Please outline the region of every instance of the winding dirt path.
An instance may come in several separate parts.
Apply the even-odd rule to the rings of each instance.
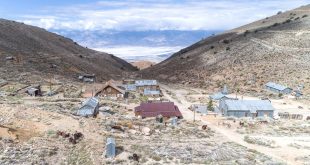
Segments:
[[[307,155],[309,151],[310,150],[303,150],[295,148],[289,147],[287,145],[279,147],[280,148],[272,148],[248,143],[244,141],[244,135],[236,133],[234,129],[229,129],[225,127],[221,126],[218,126],[218,125],[208,121],[204,118],[198,115],[196,115],[194,119],[199,120],[206,124],[212,129],[221,134],[225,137],[231,141],[248,148],[248,149],[252,149],[269,156],[277,160],[290,164],[294,165],[301,164],[303,163],[297,162],[296,163],[295,157],[300,156]],[[172,101],[178,106],[180,110],[183,115],[184,119],[189,120],[193,120],[194,116],[194,113],[187,108],[193,103],[188,102],[184,96],[185,95],[187,94],[186,90],[182,89],[174,89],[166,85],[162,84],[161,85],[162,90],[164,96],[171,101]],[[166,92],[167,91],[171,92],[175,94],[175,99],[170,95]]]

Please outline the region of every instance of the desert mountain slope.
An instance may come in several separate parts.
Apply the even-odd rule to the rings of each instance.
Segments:
[[[99,52],[89,49],[80,46],[72,40],[53,33],[47,32],[46,30],[36,27],[27,25],[13,21],[0,19],[0,67],[2,75],[1,77],[8,79],[21,75],[46,75],[49,73],[68,78],[76,78],[80,73],[95,74],[98,76],[99,80],[119,77],[125,71],[132,71],[136,69],[127,62],[109,54]],[[8,60],[11,56],[14,60]]]
[[[155,62],[148,61],[142,60],[144,61],[139,61],[131,62],[132,65],[135,66],[141,70],[148,68],[156,64]]]
[[[216,88],[221,86],[225,83],[234,89],[251,89],[259,91],[264,84],[269,81],[273,81],[285,84],[295,88],[299,83],[309,87],[310,77],[310,4],[290,11],[284,12],[226,32],[215,36],[212,36],[201,41],[176,53],[166,60],[141,72],[144,77],[151,77],[158,76],[159,79],[174,82],[189,83],[207,87],[212,86]]]

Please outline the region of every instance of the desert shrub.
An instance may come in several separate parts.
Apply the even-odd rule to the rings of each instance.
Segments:
[[[282,14],[282,11],[279,11],[277,14],[277,15]]]
[[[161,157],[156,155],[155,155],[151,157],[153,158],[152,159],[156,161],[161,161]]]
[[[279,23],[274,23],[272,26],[274,27],[279,25]]]
[[[302,18],[308,17],[308,15],[303,15]]]
[[[222,43],[229,44],[230,42],[230,41],[226,39],[222,41],[224,42]]]
[[[214,54],[217,54],[217,51],[215,51]]]
[[[247,29],[244,33],[244,37],[245,36],[251,32],[248,30]]]
[[[290,23],[291,21],[291,19],[288,19],[284,22],[282,23]]]
[[[230,47],[226,47],[226,51],[229,51],[230,49]]]
[[[216,48],[212,45],[210,48],[211,49],[212,49]]]
[[[301,17],[297,17],[296,19],[295,17],[295,20],[299,20],[300,18]]]

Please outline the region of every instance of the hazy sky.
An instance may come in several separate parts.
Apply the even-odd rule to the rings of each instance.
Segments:
[[[278,11],[283,11],[295,8],[304,5],[309,4],[310,0],[144,0],[140,1],[136,0],[124,0],[120,1],[116,0],[107,1],[89,0],[35,0],[0,0],[0,17],[19,21],[49,29],[95,30],[124,30],[128,31],[133,30],[217,30],[219,29],[224,30],[233,28],[274,14]]]

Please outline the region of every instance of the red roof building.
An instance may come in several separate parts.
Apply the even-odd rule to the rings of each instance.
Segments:
[[[136,107],[135,108],[135,115],[137,116],[141,116],[142,118],[151,117],[155,117],[159,115],[161,115],[164,117],[175,117],[182,118],[182,115],[177,106],[172,102],[153,102],[151,103],[141,103],[140,106]]]

